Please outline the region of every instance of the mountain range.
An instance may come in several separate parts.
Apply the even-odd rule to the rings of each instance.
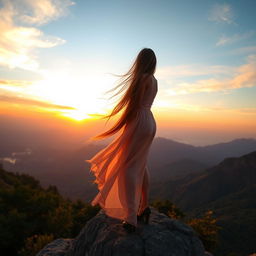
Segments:
[[[226,255],[233,252],[240,256],[246,256],[255,252],[256,222],[256,139],[240,139],[225,143],[201,147],[197,147],[162,138],[155,138],[151,147],[148,162],[150,173],[150,200],[159,199],[166,199],[170,200],[190,217],[197,217],[208,210],[212,210],[222,228],[220,232],[220,244],[217,249],[216,255]],[[5,169],[9,171],[27,173],[39,179],[43,186],[56,185],[61,194],[72,199],[80,198],[85,201],[91,200],[97,193],[96,185],[92,183],[93,177],[89,170],[89,164],[83,161],[89,159],[105,146],[103,145],[91,144],[75,149],[64,148],[60,149],[45,146],[35,147],[25,144],[23,148],[8,147],[9,153],[4,150],[0,151],[0,159],[3,163]],[[5,185],[0,182],[1,187]]]
[[[79,198],[86,201],[90,201],[97,192],[96,184],[92,184],[93,177],[89,170],[89,164],[83,161],[90,158],[105,146],[101,144],[88,144],[76,149],[67,147],[63,147],[37,146],[24,143],[23,148],[8,145],[8,153],[4,148],[6,143],[1,144],[0,157],[6,170],[16,172],[20,172],[29,174],[40,180],[42,186],[56,185],[62,195],[74,199]],[[153,140],[148,159],[148,166],[152,182],[160,177],[164,180],[173,177],[185,176],[202,171],[205,169],[218,163],[226,157],[231,157],[240,156],[256,150],[256,140],[252,139],[238,139],[230,142],[202,147],[197,147],[190,145],[159,137]]]
[[[152,186],[151,195],[151,199],[155,198],[168,199],[175,203],[176,205],[191,216],[196,217],[204,212],[208,210],[212,210],[216,217],[221,228],[220,234],[221,246],[217,248],[218,255],[224,255],[232,251],[238,253],[234,255],[246,255],[255,252],[256,222],[256,151],[239,157],[226,158],[218,164],[201,172],[193,173],[181,178],[171,178],[160,183],[155,182]]]
[[[184,159],[191,159],[195,161],[198,161],[207,165],[212,166],[218,163],[224,159],[230,157],[238,157],[256,150],[256,140],[254,139],[244,138],[238,139],[228,142],[205,146],[194,146],[187,144],[182,143],[172,140],[160,137],[156,137],[153,141],[149,155],[149,164],[153,169],[161,167],[172,162],[178,161]]]

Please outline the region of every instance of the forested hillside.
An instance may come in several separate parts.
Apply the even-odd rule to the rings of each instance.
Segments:
[[[76,236],[85,223],[98,212],[99,207],[93,207],[79,200],[73,202],[62,197],[55,186],[50,186],[46,189],[42,188],[38,180],[26,174],[22,174],[7,172],[0,165],[0,255],[16,256],[17,255],[31,255],[27,252],[33,252],[33,249],[41,248],[43,244],[59,237],[72,237]]]

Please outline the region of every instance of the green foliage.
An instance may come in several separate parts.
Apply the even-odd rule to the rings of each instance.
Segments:
[[[207,210],[209,211],[205,212],[204,216],[200,218],[195,218],[188,221],[187,224],[189,225],[197,232],[207,251],[214,251],[218,243],[218,233],[220,229],[220,228],[217,224],[217,219],[213,217],[213,213],[211,210]]]
[[[49,241],[59,237],[73,237],[77,235],[80,230],[90,218],[96,215],[100,208],[91,206],[90,204],[79,201],[73,202],[62,197],[55,186],[50,186],[46,189],[43,189],[38,181],[29,175],[7,172],[0,168],[0,255],[16,256],[19,250],[21,256],[28,255],[35,255],[35,250],[39,250]],[[31,254],[28,253],[31,249]]]
[[[187,220],[185,220],[185,214],[170,201],[168,200],[155,200],[150,204],[154,207],[160,212],[165,214],[171,218],[178,219],[182,220],[183,221],[188,225],[192,227],[198,234],[199,237],[203,243],[206,250],[209,251],[214,251],[218,243],[218,236],[220,228],[217,224],[217,219],[213,217],[213,212],[211,211],[206,211],[204,215],[200,218],[195,218]]]
[[[100,206],[93,206],[80,200],[73,202],[62,197],[55,186],[50,186],[46,189],[42,188],[39,182],[29,175],[7,172],[0,168],[0,255],[17,256],[32,256],[42,249],[44,245],[57,238],[62,237],[75,237],[80,231],[87,221],[97,214],[100,209]],[[188,222],[198,233],[205,246],[206,249],[211,251],[215,246],[217,242],[218,227],[211,211],[209,211],[201,218],[193,219]],[[150,204],[154,207],[171,218],[180,219],[184,221],[185,214],[172,203],[168,200],[162,201],[158,200]]]
[[[19,256],[35,256],[37,253],[39,251],[46,245],[52,241],[53,241],[54,237],[52,234],[48,235],[47,234],[45,235],[34,235],[30,237],[29,237],[25,240],[25,244],[24,246],[18,253]]]
[[[157,209],[158,209],[158,211],[165,214],[171,218],[180,219],[184,218],[185,216],[185,214],[170,201],[168,200],[154,200],[151,205]]]

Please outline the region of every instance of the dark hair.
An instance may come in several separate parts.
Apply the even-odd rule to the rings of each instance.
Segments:
[[[137,113],[138,108],[140,105],[145,91],[146,85],[150,80],[155,71],[157,62],[155,54],[153,50],[149,48],[145,48],[140,51],[135,60],[133,64],[129,70],[126,74],[120,76],[122,80],[119,84],[108,92],[115,90],[121,87],[119,91],[111,97],[111,98],[119,94],[124,91],[125,92],[121,99],[112,110],[111,114],[102,117],[110,119],[113,116],[119,113],[123,108],[125,109],[122,115],[119,119],[114,126],[107,131],[92,138],[95,139],[102,139],[112,135],[119,131],[124,125],[135,117]]]
[[[144,73],[153,75],[155,71],[156,65],[156,58],[155,54],[153,50],[149,48],[143,48],[139,53],[134,63],[134,72],[138,74],[144,74]]]

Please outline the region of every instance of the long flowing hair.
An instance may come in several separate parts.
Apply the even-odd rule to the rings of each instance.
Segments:
[[[118,92],[114,94],[111,98],[124,92],[123,95],[110,114],[103,117],[103,118],[108,118],[108,120],[115,115],[119,113],[122,109],[124,110],[121,116],[117,121],[110,129],[105,132],[91,138],[94,140],[104,139],[105,138],[113,135],[123,128],[127,123],[133,119],[136,115],[144,94],[145,90],[145,86],[146,81],[150,76],[154,74],[156,66],[156,58],[155,54],[153,50],[149,48],[145,48],[140,51],[131,67],[128,72],[121,76],[121,81],[116,87],[106,92],[110,92],[120,88]]]

